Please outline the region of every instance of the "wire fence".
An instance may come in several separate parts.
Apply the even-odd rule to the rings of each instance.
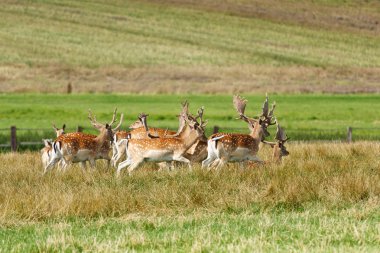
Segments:
[[[380,128],[372,127],[365,128],[359,127],[345,127],[347,128],[325,129],[286,129],[286,133],[290,137],[292,141],[333,141],[346,142],[366,140],[371,141],[380,141]],[[8,128],[0,128],[0,151],[3,152],[15,151],[36,150],[40,149],[44,146],[43,139],[50,139],[54,140],[56,137],[54,131],[50,128],[18,128],[15,126]],[[238,133],[247,133],[249,132],[248,128],[241,128],[221,127],[216,126],[206,129],[206,135],[208,136],[215,132]],[[78,126],[77,128],[66,129],[66,132],[72,132],[81,131],[89,133],[96,134],[96,130],[92,128],[86,128]],[[268,129],[271,134],[271,136],[267,138],[272,140],[275,135],[275,128]]]

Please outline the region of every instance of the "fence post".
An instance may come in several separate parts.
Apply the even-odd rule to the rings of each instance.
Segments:
[[[77,132],[82,132],[83,130],[83,128],[82,127],[78,125],[77,128]]]
[[[219,127],[215,125],[213,129],[213,134],[218,133],[219,129]]]
[[[16,126],[11,126],[10,130],[11,132],[11,138],[10,142],[11,146],[11,150],[12,152],[16,152],[17,150],[17,141],[16,130]]]
[[[72,92],[72,86],[70,81],[67,86],[67,94],[71,94]]]
[[[352,127],[349,126],[347,129],[347,142],[350,143],[352,142]]]

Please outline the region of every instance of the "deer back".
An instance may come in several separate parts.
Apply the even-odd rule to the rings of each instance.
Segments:
[[[215,139],[215,148],[222,148],[222,147],[228,152],[232,152],[239,148],[242,148],[251,149],[253,153],[257,153],[259,149],[259,146],[260,140],[257,139],[248,134],[228,133],[218,133],[211,135],[209,138],[210,140]],[[221,137],[220,139],[217,137]]]

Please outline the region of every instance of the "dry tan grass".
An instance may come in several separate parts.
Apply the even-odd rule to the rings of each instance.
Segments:
[[[351,144],[333,144],[329,143],[311,144],[290,144],[288,148],[291,154],[282,165],[267,164],[261,167],[247,168],[243,171],[232,165],[218,172],[208,172],[199,168],[190,171],[186,168],[171,171],[155,171],[148,166],[139,170],[131,178],[124,174],[120,180],[116,180],[114,169],[107,170],[104,165],[98,164],[97,170],[83,173],[77,166],[64,173],[55,171],[43,177],[39,155],[35,153],[13,154],[9,153],[0,155],[1,166],[0,175],[0,224],[12,224],[12,222],[44,220],[48,218],[87,217],[116,217],[134,213],[142,213],[151,215],[162,214],[186,213],[195,211],[210,212],[227,210],[234,211],[243,210],[254,205],[264,208],[280,207],[296,209],[312,203],[319,203],[325,207],[359,203],[380,203],[380,162],[378,158],[380,144],[363,142]],[[269,147],[259,152],[264,159],[270,156]]]
[[[302,67],[298,66],[288,67],[280,67],[245,65],[223,67],[211,66],[205,67],[189,66],[185,67],[177,66],[166,66],[126,68],[117,66],[92,69],[81,67],[74,68],[55,65],[44,67],[30,67],[21,65],[7,66],[0,66],[0,92],[21,92],[66,93],[69,81],[72,85],[74,93],[102,92],[111,93],[168,94],[199,93],[217,94],[279,92],[294,93],[322,92],[331,93],[361,93],[380,92],[379,68],[350,68],[352,69]]]

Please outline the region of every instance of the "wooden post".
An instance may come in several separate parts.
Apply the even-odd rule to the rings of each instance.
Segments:
[[[352,142],[352,127],[348,127],[347,130],[347,142],[350,143]]]
[[[219,131],[219,127],[218,126],[214,126],[213,130],[213,134],[220,132]]]
[[[11,140],[10,138],[11,150],[12,152],[16,152],[17,150],[17,141],[16,130],[16,126],[11,126],[10,131],[11,129]]]
[[[71,94],[72,92],[72,86],[70,81],[67,86],[67,94]]]
[[[82,132],[83,130],[83,128],[82,127],[78,125],[77,128],[77,132]]]

